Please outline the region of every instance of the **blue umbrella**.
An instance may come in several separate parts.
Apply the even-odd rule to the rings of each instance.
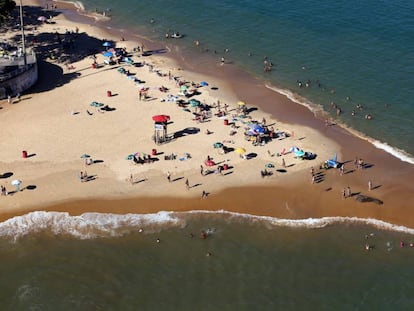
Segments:
[[[199,83],[201,84],[199,85],[204,86],[208,86],[208,83],[204,81],[203,81]]]
[[[108,51],[106,52],[105,53],[104,51],[103,56],[108,57],[112,57],[113,55],[113,53]]]
[[[102,46],[107,47],[113,46],[112,45],[110,42],[106,41],[102,44]]]

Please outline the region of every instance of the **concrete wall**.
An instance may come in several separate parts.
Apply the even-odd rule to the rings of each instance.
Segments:
[[[27,65],[27,70],[23,71],[15,76],[1,82],[0,83],[0,99],[7,98],[9,92],[11,96],[15,96],[18,93],[22,93],[29,88],[35,84],[38,78],[38,70],[37,61],[34,62]]]

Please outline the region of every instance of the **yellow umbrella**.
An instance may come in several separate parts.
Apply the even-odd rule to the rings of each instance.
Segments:
[[[238,104],[240,106],[244,106],[247,104],[243,101],[239,101]]]
[[[244,148],[238,147],[240,148],[236,148],[235,151],[235,152],[239,154],[243,154],[246,153],[246,149]]]

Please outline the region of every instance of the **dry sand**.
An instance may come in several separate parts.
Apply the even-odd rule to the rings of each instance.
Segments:
[[[52,59],[43,59],[39,65],[39,84],[22,96],[22,100],[11,105],[5,101],[1,103],[0,118],[2,129],[0,173],[4,175],[0,182],[11,192],[14,188],[9,182],[20,178],[24,190],[0,199],[2,219],[34,210],[60,210],[77,214],[88,211],[123,213],[140,213],[164,210],[222,209],[239,212],[288,218],[301,218],[331,216],[350,216],[375,218],[409,226],[414,225],[410,204],[413,200],[413,186],[403,180],[413,180],[413,166],[402,162],[335,126],[326,128],[321,120],[315,119],[310,112],[260,85],[252,88],[248,78],[230,79],[234,69],[230,68],[218,75],[204,69],[202,73],[189,70],[172,57],[173,53],[142,56],[135,52],[132,57],[135,62],[146,62],[142,67],[123,65],[103,65],[104,57],[97,53],[97,62],[103,66],[92,68],[92,59],[79,51],[107,40],[119,41],[118,35],[106,33],[94,23],[84,24],[71,22],[60,14],[53,18],[55,24],[44,24],[33,34],[38,38],[37,49],[44,51],[46,42],[56,31],[63,37],[66,31],[73,32],[79,27],[79,35],[66,35],[74,39],[75,47],[71,53],[80,55],[69,66]],[[227,118],[231,120],[236,113],[237,102],[243,100],[251,108],[261,105],[259,110],[252,111],[248,116],[260,122],[263,118],[276,129],[293,135],[287,138],[274,140],[263,146],[253,146],[243,135],[248,119],[235,119],[236,130],[224,124],[223,118],[215,116],[203,123],[194,122],[193,107],[187,113],[174,102],[162,101],[169,95],[178,95],[180,90],[173,78],[169,79],[168,72],[181,80],[198,82],[207,80],[210,86],[197,88],[201,94],[193,97],[209,105],[218,102],[229,105]],[[152,139],[154,124],[151,116],[164,113],[172,118],[167,132],[176,133],[195,128],[197,133],[180,136],[166,144],[156,145]],[[363,170],[353,170],[353,163],[346,163],[347,173],[341,176],[337,170],[319,170],[319,165],[325,160],[332,157],[336,151],[340,161],[352,161],[357,154],[372,166]],[[200,175],[200,167],[208,155],[217,163],[230,165],[230,169],[220,174]],[[221,155],[212,145],[216,142],[222,142],[230,148],[242,147],[257,156],[244,161],[235,151]],[[317,158],[311,161],[296,159],[293,153],[277,156],[283,149],[289,150],[293,145],[317,154]],[[149,154],[155,148],[157,161],[141,165],[125,159],[127,155],[138,152]],[[356,202],[355,197],[360,193],[381,200],[383,205]],[[119,67],[125,68],[145,83],[138,85],[117,71]],[[116,43],[117,47],[123,47],[130,51],[143,43],[129,40]],[[103,112],[89,104],[94,101],[104,103],[115,110]],[[138,95],[140,87],[147,87],[150,100],[140,101]],[[272,176],[262,178],[260,172],[269,163],[273,164]],[[86,166],[80,156],[86,152],[98,163]],[[340,191],[347,186],[351,187],[353,197],[342,200]],[[95,179],[81,183],[78,177],[79,171],[85,171]],[[310,167],[320,174],[320,183],[311,184]],[[368,192],[367,183],[371,178],[376,189]],[[177,160],[165,160],[164,155],[177,154]],[[166,94],[158,89],[162,85],[170,89]],[[21,154],[25,149],[31,157],[23,159]],[[202,190],[209,194],[206,199],[201,199]],[[188,191],[184,185],[187,178],[191,186]],[[172,182],[167,181],[167,172],[171,172]],[[128,181],[131,174],[134,180],[133,185]],[[283,158],[288,168],[281,167]],[[276,101],[281,104],[277,105],[266,104]],[[204,133],[208,129],[214,133],[208,135]],[[107,97],[107,91],[111,91],[113,96]],[[187,152],[192,157],[184,159]]]

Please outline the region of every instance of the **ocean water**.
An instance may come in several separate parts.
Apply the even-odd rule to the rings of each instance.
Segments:
[[[410,310],[414,307],[413,290],[414,269],[412,265],[414,249],[408,245],[414,238],[410,230],[373,221],[362,222],[352,219],[328,218],[320,220],[289,221],[220,212],[166,213],[137,215],[86,214],[74,217],[61,213],[36,212],[0,223],[0,298],[1,310],[253,310]],[[369,251],[364,250],[367,243],[374,248]],[[404,241],[405,247],[400,247],[400,241]]]
[[[201,54],[197,62],[218,62],[223,55],[229,62],[260,78],[273,89],[301,96],[300,102],[317,111],[321,106],[339,122],[372,141],[377,146],[408,162],[414,163],[414,145],[411,140],[414,133],[413,85],[414,81],[414,25],[411,13],[414,9],[413,2],[400,0],[388,1],[366,1],[346,0],[330,1],[282,0],[278,1],[250,0],[233,1],[227,0],[194,1],[160,0],[145,1],[131,0],[111,1],[107,0],[86,0],[81,3],[88,10],[110,10],[112,21],[108,26],[143,34],[154,40],[178,47],[183,55]],[[181,32],[185,37],[179,40],[164,40],[165,32]],[[266,55],[274,64],[272,72],[263,73],[263,60]],[[335,109],[331,109],[331,102],[340,107],[343,113],[337,118]],[[309,87],[299,87],[297,81],[310,82]],[[199,40],[201,46],[195,49],[194,40]],[[368,113],[374,118],[368,121],[364,118]],[[362,105],[361,110],[356,107]]]

